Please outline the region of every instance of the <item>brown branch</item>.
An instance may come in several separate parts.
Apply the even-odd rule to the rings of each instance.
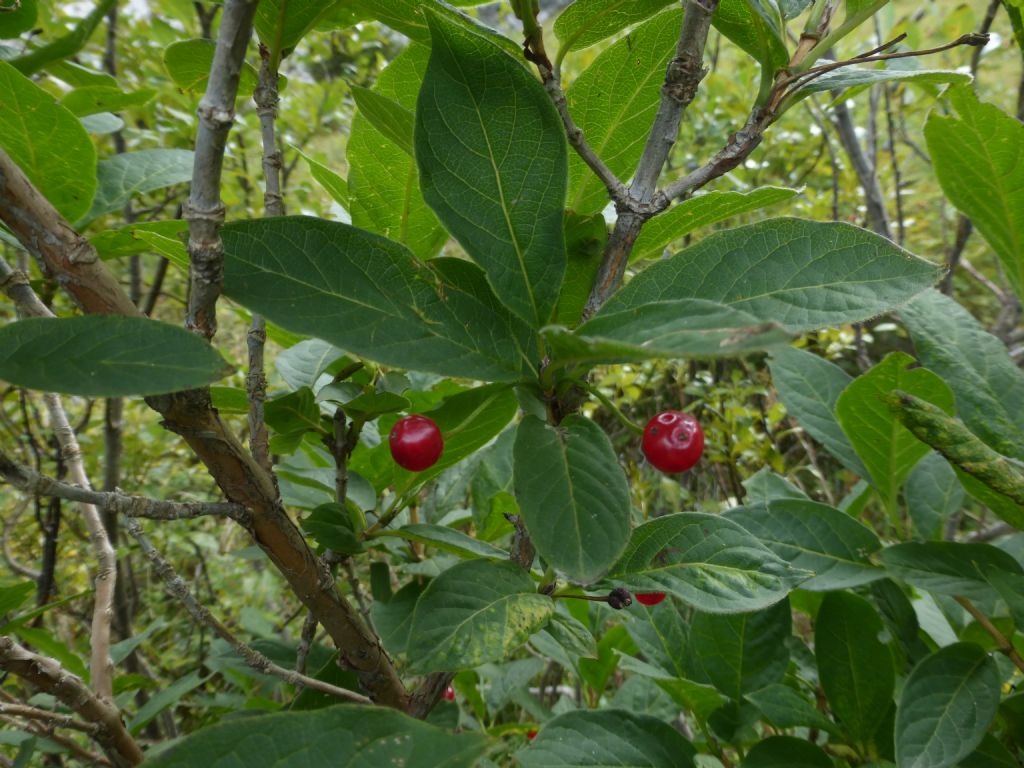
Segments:
[[[187,585],[168,562],[161,556],[145,537],[138,521],[132,518],[126,525],[126,529],[136,540],[151,563],[154,569],[164,582],[169,593],[181,602],[195,621],[208,627],[219,637],[231,645],[248,665],[260,672],[277,677],[293,685],[313,689],[339,698],[364,704],[373,704],[372,700],[358,693],[306,676],[294,670],[288,670],[274,663],[267,657],[240,640],[204,606],[193,597]]]
[[[220,198],[220,185],[224,151],[229,131],[234,120],[235,99],[258,0],[226,0],[207,88],[198,108],[199,125],[196,139],[192,181],[189,199],[185,207],[185,217],[189,223],[190,293],[186,324],[189,329],[210,340],[217,331],[216,304],[221,292],[223,280],[223,247],[218,230],[224,219],[224,207]]]
[[[93,736],[99,731],[99,725],[74,719],[70,714],[64,714],[21,704],[0,702],[0,715],[11,717],[17,717],[45,722],[49,726],[67,728],[80,731]]]
[[[989,619],[986,615],[977,608],[969,599],[956,595],[955,600],[962,606],[995,641],[999,651],[1005,654],[1020,671],[1024,673],[1024,659],[1013,645]]]
[[[80,678],[68,672],[55,660],[34,653],[21,646],[8,636],[0,636],[0,668],[21,678],[41,691],[51,694],[78,714],[83,720],[98,725],[93,738],[97,741],[113,764],[119,768],[141,764],[144,757],[142,751],[125,727],[117,708],[95,695]]]

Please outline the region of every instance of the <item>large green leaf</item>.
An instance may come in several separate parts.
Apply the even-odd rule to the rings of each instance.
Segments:
[[[668,724],[655,718],[623,710],[605,709],[567,712],[547,722],[529,746],[515,754],[516,762],[523,768],[605,768],[611,766],[626,768],[692,768],[696,750],[680,733]]]
[[[623,555],[610,572],[609,580],[629,587],[636,591],[664,591],[675,595],[700,610],[718,613],[739,613],[762,609],[782,600],[792,588],[809,577],[810,573],[795,568],[774,554],[753,535],[732,521],[719,516],[700,513],[677,513],[653,519],[634,529]]]
[[[0,329],[0,378],[15,385],[37,390],[94,397],[110,397],[159,394],[205,385],[228,374],[232,370],[209,344],[180,327],[140,317],[100,316],[77,316],[65,318],[32,318],[8,324]]]
[[[750,505],[729,511],[727,517],[745,528],[779,556],[796,567],[813,572],[815,576],[800,585],[803,590],[824,591],[855,587],[884,577],[884,572],[869,563],[868,557],[881,548],[881,543],[873,531],[835,508],[808,500],[776,499],[766,503]]]
[[[702,357],[717,357],[788,345],[793,335],[773,323],[763,322],[748,313],[723,304],[697,299],[682,299],[675,301],[657,301],[616,312],[603,312],[572,332],[560,326],[548,326],[543,333],[553,360],[560,365],[575,363],[619,363],[661,358]]]
[[[213,40],[194,39],[177,41],[164,49],[163,60],[164,66],[176,85],[181,89],[192,94],[201,94],[205,91],[213,61],[216,44]],[[236,98],[251,98],[259,80],[256,71],[248,62],[243,61]]]
[[[0,146],[23,171],[36,188],[67,219],[74,221],[88,211],[96,190],[96,153],[91,139],[79,120],[68,110],[55,102],[54,98],[6,62],[0,60]]]
[[[990,569],[1001,570],[1013,574],[1024,573],[1015,559],[1003,550],[988,544],[948,542],[908,542],[887,547],[880,554],[883,564],[895,576],[920,589],[951,596],[961,596],[976,601],[989,601],[999,597],[986,575]]]
[[[965,496],[965,492],[954,470],[946,460],[935,451],[924,457],[909,474],[904,489],[904,496],[917,538],[930,539],[942,538],[942,524],[961,508]]]
[[[798,194],[798,190],[789,188],[768,186],[754,189],[748,192],[732,191],[712,191],[684,200],[646,223],[636,241],[630,256],[631,260],[660,258],[664,249],[675,241],[698,229],[746,212],[753,211],[785,201]]]
[[[2,3],[5,10],[0,13],[0,39],[7,39],[14,38],[31,29],[36,23],[38,15],[38,0],[19,0],[19,3],[7,2]]]
[[[570,51],[584,49],[626,29],[630,26],[646,19],[671,4],[671,0],[576,0],[557,17],[553,30],[560,43],[560,56]]]
[[[812,353],[791,346],[772,350],[769,366],[779,398],[808,434],[827,448],[842,464],[861,477],[868,477],[867,471],[835,416],[835,406],[840,394],[854,379],[838,366]]]
[[[784,40],[784,30],[780,29],[778,23],[781,19],[772,19],[761,6],[761,0],[721,0],[713,18],[713,24],[718,31],[751,56],[770,74],[786,66],[789,56]]]
[[[531,415],[524,418],[517,430],[514,448],[514,479],[515,495],[534,546],[547,562],[575,581],[587,583],[601,576],[622,552],[629,537],[630,505],[629,487],[609,439],[599,425],[582,416],[571,415],[557,429]]]
[[[465,558],[481,557],[500,560],[509,558],[509,553],[492,545],[474,538],[462,532],[445,526],[429,524],[410,524],[394,530],[380,531],[380,536],[392,536],[420,543]]]
[[[680,27],[681,11],[674,9],[657,15],[605,50],[572,83],[566,92],[569,109],[592,149],[619,178],[629,178],[635,170],[658,105],[667,63],[674,50]],[[575,152],[569,157],[569,180],[568,209],[584,215],[601,211],[609,203],[607,189]],[[561,15],[555,25],[556,34],[573,16],[590,24],[600,24],[600,16],[579,14],[584,9],[578,1]],[[660,0],[643,2],[612,0],[619,12],[643,11],[644,7],[667,5]],[[645,224],[644,233],[660,217]],[[609,0],[603,0],[604,11],[609,11]]]
[[[426,17],[428,13],[439,15],[449,22],[465,29],[485,36],[508,53],[515,56],[521,55],[521,48],[512,40],[464,13],[453,6],[474,5],[479,3],[461,0],[451,3],[440,0],[346,0],[346,5],[365,18],[373,18],[402,33],[416,43],[431,44],[431,34]]]
[[[782,684],[773,684],[747,695],[745,699],[754,704],[771,724],[778,728],[815,727],[830,733],[838,730],[835,724],[815,706],[813,696],[802,694],[790,686]]]
[[[915,667],[903,687],[897,711],[895,730],[896,761],[901,768],[943,768],[954,765],[972,753],[981,742],[989,725],[994,717],[1000,701],[1000,676],[995,662],[981,647],[968,643],[957,643],[938,650]]]
[[[386,765],[401,765],[405,768],[471,768],[487,748],[487,738],[478,734],[452,734],[388,708],[351,705],[338,705],[321,709],[245,717],[219,723],[190,734],[147,764],[155,768],[194,768],[197,764],[209,768],[229,768],[240,765],[291,768],[332,765],[353,768],[375,768]]]
[[[798,100],[815,93],[840,91],[847,88],[866,86],[885,82],[900,81],[930,85],[967,84],[973,80],[969,74],[952,70],[875,69],[861,69],[847,67],[814,79],[806,85],[799,88],[796,94]]]
[[[351,213],[353,225],[376,232],[405,245],[421,259],[434,257],[449,236],[424,200],[416,163],[412,156],[412,118],[430,52],[426,46],[413,44],[409,46],[384,69],[372,91],[364,91],[364,96],[357,96],[359,112],[354,119],[347,144],[348,176],[348,209]],[[369,115],[368,104],[391,103],[395,113],[408,113],[408,151],[399,141],[400,128],[384,132],[375,114]]]
[[[262,43],[270,49],[276,49],[287,54],[309,32],[334,4],[334,0],[262,0],[257,7],[254,22],[255,29]]]
[[[712,614],[699,611],[695,612],[691,621],[687,646],[693,679],[710,681],[718,691],[738,701],[742,695],[782,681],[789,663],[790,656],[787,641],[791,633],[792,623],[789,600],[783,600],[775,605],[757,612],[734,614]]]
[[[770,736],[754,745],[740,764],[740,768],[832,768],[834,764],[827,754],[812,742],[792,736]]]
[[[844,431],[868,470],[870,479],[890,508],[895,508],[900,487],[914,465],[929,452],[929,447],[917,439],[894,415],[883,398],[894,390],[906,391],[940,407],[948,413],[953,413],[954,397],[948,385],[936,374],[924,368],[908,368],[916,361],[904,352],[893,352],[845,388],[836,402],[836,415]]]
[[[102,160],[98,163],[97,172],[99,184],[91,210],[79,223],[80,227],[106,213],[121,209],[135,195],[190,181],[193,169],[193,151],[178,149],[149,149],[135,152],[123,153]]]
[[[815,653],[820,681],[836,719],[855,742],[864,745],[869,744],[892,707],[895,684],[895,671],[890,651],[879,639],[883,632],[883,623],[870,602],[849,592],[832,592],[827,594],[819,610],[815,628]]]
[[[90,86],[75,89],[63,96],[60,103],[75,115],[80,117],[103,112],[113,112],[120,111],[126,108],[146,104],[156,95],[156,91],[152,89],[143,89],[131,92],[125,92],[116,87],[102,86]]]
[[[433,44],[416,111],[415,145],[424,196],[446,226],[485,271],[497,297],[514,313],[537,329],[546,323],[556,302],[566,266],[563,227],[568,152],[560,118],[540,83],[518,62],[489,39],[434,13],[427,13]]]
[[[352,89],[353,97],[360,112],[370,123],[373,127],[396,145],[409,156],[413,155],[414,116],[413,112],[394,99],[384,95],[378,91],[353,84]],[[422,69],[414,83],[416,92],[422,79]],[[379,90],[381,81],[379,78],[376,85]]]
[[[410,629],[408,653],[415,671],[457,671],[504,659],[547,622],[555,609],[552,599],[539,593],[528,573],[509,561],[473,560],[457,564],[433,580],[418,600]]]
[[[950,90],[950,99],[958,116],[944,116],[934,111],[925,125],[925,136],[939,182],[947,198],[970,219],[1000,258],[1009,281],[1019,297],[1024,298],[1024,125],[995,106],[979,101],[970,86],[964,86]]]
[[[503,311],[472,264],[464,262],[427,266],[401,245],[374,234],[339,223],[308,217],[284,217],[231,223],[222,229],[225,252],[225,294],[290,331],[317,336],[338,346],[387,365],[429,371],[444,375],[504,381],[517,381],[524,366],[536,359],[521,325]]]
[[[928,290],[900,310],[900,316],[910,332],[917,353],[923,364],[941,376],[951,387],[956,395],[958,415],[971,430],[994,449],[1003,454],[1024,461],[1024,374],[1010,356],[1003,342],[987,332],[977,320],[956,301],[934,290]]]
[[[843,223],[780,218],[715,233],[672,257],[647,268],[612,297],[599,314],[610,314],[651,302],[695,298],[727,304],[756,317],[760,322],[774,322],[796,330],[807,330],[863,320],[900,305],[936,281],[942,272],[936,267],[907,253],[889,240],[862,229]]]

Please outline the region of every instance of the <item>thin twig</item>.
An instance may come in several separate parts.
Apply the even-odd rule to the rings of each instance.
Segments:
[[[1012,644],[981,610],[977,608],[969,599],[961,596],[956,596],[955,599],[978,623],[993,639],[996,643],[998,650],[1006,655],[1020,671],[1024,673],[1024,659]]]
[[[62,727],[80,731],[94,736],[99,730],[99,725],[74,719],[70,714],[64,714],[27,705],[0,702],[0,715],[23,718],[42,721],[53,727]]]
[[[126,522],[126,530],[138,543],[171,594],[182,603],[194,620],[208,627],[234,648],[248,665],[260,672],[277,677],[292,685],[313,689],[329,695],[364,704],[373,704],[372,700],[362,694],[330,684],[284,668],[274,663],[267,657],[235,637],[208,609],[197,601],[182,578],[145,538],[138,520],[132,519]]]

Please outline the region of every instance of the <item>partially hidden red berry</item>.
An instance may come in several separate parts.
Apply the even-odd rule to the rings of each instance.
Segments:
[[[447,686],[444,692],[444,699],[448,701],[454,701],[455,697],[455,692],[453,686]]]
[[[531,741],[536,737],[538,732],[535,730],[529,730],[526,734],[526,738],[530,741]]]
[[[653,606],[658,604],[666,598],[666,593],[662,592],[652,592],[648,593],[634,593],[633,597],[640,603],[646,606]]]
[[[434,465],[442,454],[444,445],[441,433],[436,423],[430,418],[420,415],[410,415],[399,419],[392,428],[389,435],[389,446],[392,457],[399,466],[411,471],[422,471]]]
[[[647,424],[643,432],[642,447],[644,455],[653,466],[665,473],[677,473],[687,471],[697,464],[704,450],[704,437],[703,432],[696,418],[691,415],[677,411],[664,411],[654,416]]]

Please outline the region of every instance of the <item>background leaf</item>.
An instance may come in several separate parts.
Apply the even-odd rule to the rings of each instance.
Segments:
[[[537,552],[550,564],[574,581],[588,583],[601,576],[622,552],[629,537],[630,505],[629,487],[609,439],[599,426],[585,417],[572,414],[555,429],[533,416],[524,417],[517,430],[514,451],[514,476],[515,496]]]
[[[123,153],[102,160],[97,164],[98,187],[92,208],[79,225],[93,220],[106,213],[120,209],[136,195],[191,180],[193,167],[193,151],[174,149],[150,149]]]
[[[432,13],[427,16],[434,45],[417,105],[415,143],[424,196],[444,224],[485,271],[496,295],[509,309],[533,327],[540,328],[550,317],[558,295],[566,264],[563,231],[563,212],[566,185],[567,151],[560,119],[539,82],[519,63],[486,38]]]
[[[79,316],[63,318],[30,318],[0,327],[0,378],[16,385],[41,391],[96,397],[110,397],[159,394],[201,386],[224,377],[231,369],[209,344],[182,328],[146,318],[113,316]]]
[[[577,0],[558,16],[554,25],[554,32],[560,43],[559,57],[567,52],[586,48],[643,20],[671,4],[671,0]]]
[[[879,555],[885,566],[892,574],[917,588],[951,596],[962,596],[974,601],[989,601],[999,596],[985,576],[990,569],[1002,570],[1013,574],[1022,574],[1024,571],[1014,558],[999,548],[987,544],[950,542],[908,542],[887,547]]]
[[[915,533],[919,538],[930,539],[942,538],[943,523],[952,515],[959,511],[965,497],[965,492],[952,467],[939,453],[932,452],[919,461],[907,478],[904,490],[904,495]]]
[[[529,636],[548,621],[554,608],[552,599],[539,593],[528,573],[509,561],[471,560],[453,566],[432,581],[417,602],[409,637],[408,655],[416,671],[455,671],[502,659],[525,642]]]

